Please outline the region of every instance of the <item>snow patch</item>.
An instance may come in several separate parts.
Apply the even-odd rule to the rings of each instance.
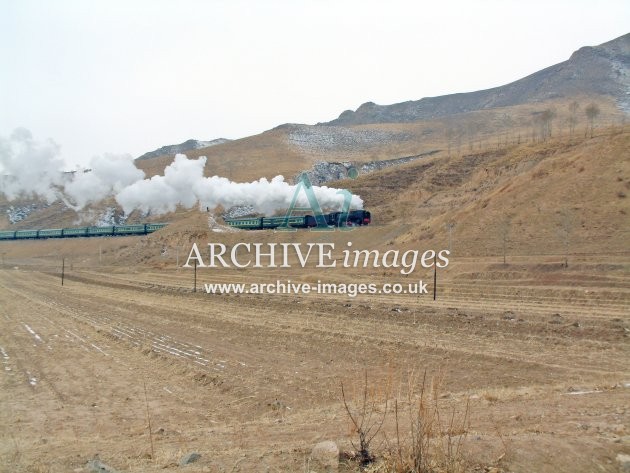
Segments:
[[[224,217],[231,218],[237,218],[251,215],[255,213],[254,207],[250,205],[244,205],[242,206],[235,206],[227,210],[223,215]]]
[[[107,207],[105,211],[100,214],[97,218],[95,224],[97,226],[106,226],[123,225],[126,223],[128,216],[122,213],[115,207]]]
[[[237,229],[223,225],[219,224],[216,220],[214,216],[211,214],[209,214],[208,219],[208,225],[210,229],[214,232],[225,233],[232,233],[237,231]]]
[[[43,341],[41,338],[29,325],[25,324],[24,325],[25,327],[29,333],[34,336],[35,339],[40,342],[43,343]]]
[[[287,138],[289,145],[301,152],[314,153],[341,152],[348,154],[362,152],[368,147],[378,146],[394,142],[404,141],[412,138],[410,133],[390,132],[366,129],[351,129],[346,127],[315,125],[317,126],[299,125],[292,125]]]
[[[582,391],[574,391],[566,393],[562,393],[565,395],[582,395],[596,393],[600,393],[604,391],[598,390],[584,390]]]
[[[8,372],[9,372],[13,371],[9,365],[9,361],[10,357],[9,356],[4,348],[0,346],[0,353],[2,356],[2,362],[4,366],[4,370]]]
[[[16,206],[10,206],[6,211],[8,219],[11,224],[17,223],[25,219],[33,212],[39,209],[40,205],[36,203],[33,203],[28,205],[15,207]]]
[[[26,373],[28,378],[29,384],[32,386],[36,386],[38,381],[36,377],[32,375],[28,370]]]

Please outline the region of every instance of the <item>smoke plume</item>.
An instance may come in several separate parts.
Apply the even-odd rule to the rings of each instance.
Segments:
[[[9,201],[21,196],[34,198],[39,197],[51,203],[58,199],[56,187],[62,184],[63,180],[62,172],[64,163],[58,156],[61,148],[51,140],[41,143],[34,141],[31,132],[24,128],[18,128],[6,139],[0,136],[0,170],[1,174],[0,187],[1,192],[6,196]]]
[[[277,176],[270,180],[264,178],[248,183],[238,183],[219,176],[203,177],[207,158],[189,159],[184,154],[178,154],[170,165],[165,168],[164,174],[145,179],[144,172],[136,168],[131,156],[106,155],[95,157],[91,160],[89,170],[63,174],[64,164],[59,157],[59,146],[51,141],[43,143],[35,142],[29,130],[18,129],[7,139],[0,138],[0,171],[2,175],[0,191],[10,200],[20,197],[41,197],[50,203],[59,199],[77,212],[89,205],[113,196],[127,215],[137,209],[146,213],[161,214],[174,211],[179,207],[188,209],[197,206],[213,209],[220,205],[226,209],[239,205],[249,205],[262,214],[271,215],[278,211],[286,210],[290,205],[297,187],[286,182],[283,176]],[[343,202],[343,196],[338,189],[314,185],[313,190],[322,209],[341,209]],[[351,208],[362,208],[363,203],[359,196],[352,195]],[[308,204],[305,193],[301,192],[297,204],[302,207]]]
[[[116,195],[130,185],[144,178],[144,172],[136,168],[130,155],[121,155],[105,154],[107,155],[93,157],[90,162],[90,172],[76,172],[72,180],[64,186],[64,193],[74,205],[74,210],[79,210],[91,203],[98,202],[112,195]]]

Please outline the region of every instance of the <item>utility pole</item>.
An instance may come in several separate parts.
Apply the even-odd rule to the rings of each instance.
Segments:
[[[62,258],[62,268],[61,279],[61,283],[62,287],[64,285],[65,267],[65,258]]]

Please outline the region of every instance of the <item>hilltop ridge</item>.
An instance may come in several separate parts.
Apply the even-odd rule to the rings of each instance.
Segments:
[[[209,141],[203,141],[194,139],[190,139],[180,144],[162,146],[154,151],[148,152],[137,158],[137,160],[144,160],[166,155],[174,156],[176,154],[192,150],[202,149],[221,144],[231,141],[231,140],[223,138],[219,138]]]
[[[465,93],[458,93],[387,105],[379,105],[372,102],[365,102],[355,111],[347,110],[341,113],[339,117],[324,124],[349,126],[363,124],[394,123],[412,122],[417,120],[439,118],[473,111],[512,106],[580,95],[605,95],[613,98],[626,113],[630,113],[630,33],[595,47],[586,46],[575,51],[568,60],[541,70],[509,84],[489,89]]]

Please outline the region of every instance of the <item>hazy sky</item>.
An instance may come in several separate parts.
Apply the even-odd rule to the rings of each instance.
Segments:
[[[288,0],[284,1],[156,0],[0,0],[0,136],[8,136],[18,125],[30,129],[37,140],[51,138],[61,145],[62,157],[70,164],[87,163],[92,156],[107,152],[139,155],[163,145],[182,142],[187,139],[238,138],[262,132],[285,122],[312,123],[334,119],[345,109],[355,109],[366,101],[386,104],[450,93],[477,90],[507,83],[563,60],[581,46],[598,44],[630,32],[630,1],[608,1],[452,1]]]

